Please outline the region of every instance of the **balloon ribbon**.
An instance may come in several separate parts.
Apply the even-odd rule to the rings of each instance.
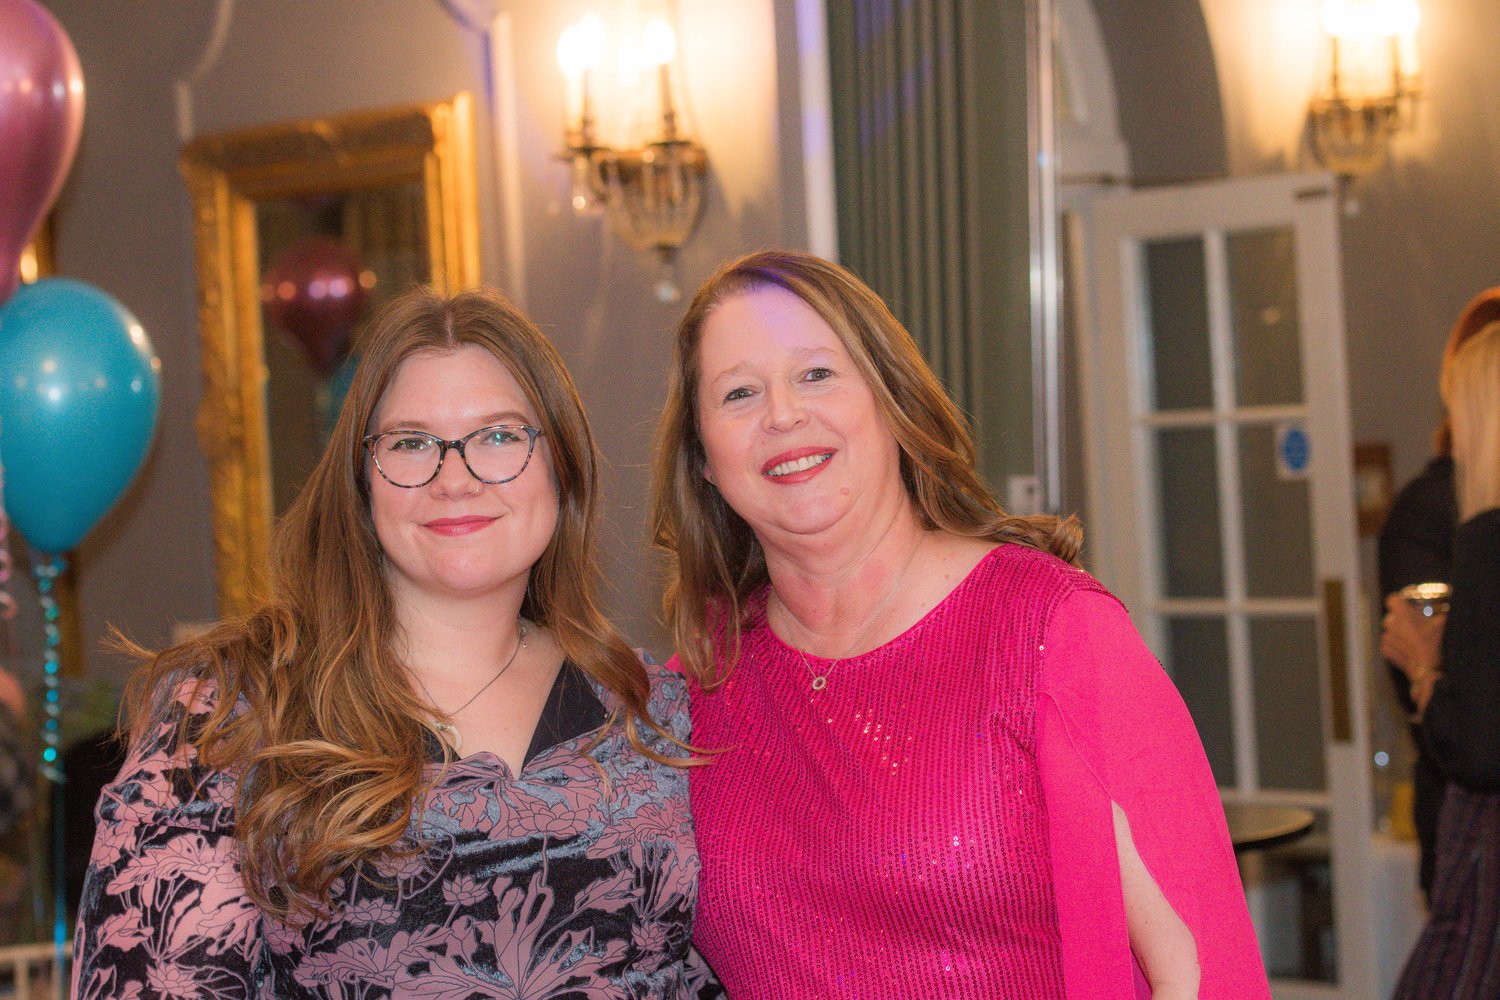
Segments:
[[[44,619],[44,705],[43,748],[40,772],[51,784],[53,848],[52,868],[54,932],[54,945],[57,950],[57,969],[62,969],[62,951],[68,936],[66,909],[65,776],[61,752],[61,728],[60,719],[62,706],[60,648],[61,644],[60,611],[54,593],[55,580],[66,570],[66,559],[54,553],[34,556],[33,569]]]

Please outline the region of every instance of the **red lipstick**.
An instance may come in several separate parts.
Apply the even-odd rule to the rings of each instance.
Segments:
[[[808,481],[824,469],[835,452],[832,448],[814,446],[794,449],[776,455],[766,461],[761,468],[761,474],[777,484],[792,485]],[[778,474],[772,474],[778,468],[784,469]]]

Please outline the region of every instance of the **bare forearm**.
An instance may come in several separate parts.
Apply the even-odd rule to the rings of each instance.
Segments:
[[[1117,804],[1113,804],[1113,816],[1130,946],[1151,985],[1153,1000],[1198,1000],[1201,975],[1196,944],[1188,927],[1173,909],[1136,850],[1125,813]]]

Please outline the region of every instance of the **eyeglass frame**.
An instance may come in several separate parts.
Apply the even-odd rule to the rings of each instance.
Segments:
[[[466,470],[475,480],[488,485],[502,485],[516,479],[525,472],[533,455],[537,439],[545,435],[545,430],[525,424],[494,424],[479,428],[459,439],[447,440],[425,431],[395,429],[367,435],[360,442],[367,448],[380,476],[392,486],[405,489],[418,489],[430,484],[440,474],[449,449],[457,451]],[[513,475],[499,480],[489,480],[478,475],[468,463],[465,451],[466,444],[475,437],[483,433],[499,428],[519,429],[525,431],[528,437],[527,455],[520,469]],[[374,445],[382,438],[394,434],[425,437],[436,443],[440,447],[439,457],[431,475],[420,483],[409,485],[398,483],[391,479],[381,466]]]

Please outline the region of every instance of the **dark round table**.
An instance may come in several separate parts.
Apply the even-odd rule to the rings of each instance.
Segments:
[[[1293,842],[1308,834],[1314,826],[1315,816],[1311,810],[1299,807],[1276,806],[1253,803],[1225,802],[1224,808],[1233,847],[1236,853],[1254,850],[1263,850]]]

